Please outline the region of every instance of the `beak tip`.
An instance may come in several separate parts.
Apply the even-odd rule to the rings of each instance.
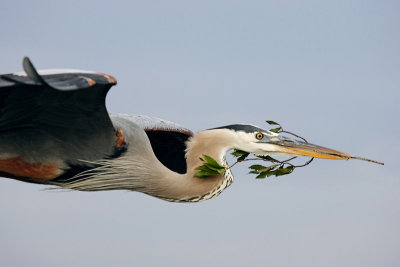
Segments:
[[[369,162],[381,165],[385,165],[383,164],[385,163],[377,161],[361,157],[352,156],[351,159],[356,159]]]

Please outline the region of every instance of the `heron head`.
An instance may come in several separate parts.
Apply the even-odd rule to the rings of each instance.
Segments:
[[[233,148],[257,155],[265,156],[270,155],[297,156],[305,156],[328,159],[349,159],[353,156],[339,151],[305,142],[295,139],[289,138],[280,134],[265,130],[255,126],[239,124],[225,126],[216,128],[213,129],[224,129],[229,130],[233,137]]]

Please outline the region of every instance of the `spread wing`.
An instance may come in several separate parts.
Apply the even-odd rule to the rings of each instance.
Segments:
[[[58,168],[57,174],[50,175],[48,179],[57,176],[71,165],[86,165],[85,161],[93,161],[112,155],[116,138],[115,130],[105,107],[105,99],[108,91],[117,81],[109,75],[94,72],[78,71],[51,71],[37,72],[27,57],[23,62],[25,73],[0,75],[0,174],[8,173],[18,176],[41,179],[40,175],[34,173],[31,166],[54,166]],[[20,166],[28,166],[33,175],[29,175],[29,171],[23,172],[17,170],[12,173],[11,168],[23,168]]]

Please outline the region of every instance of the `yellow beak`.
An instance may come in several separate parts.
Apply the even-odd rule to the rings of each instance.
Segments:
[[[384,163],[364,158],[352,156],[352,155],[339,151],[324,147],[304,142],[293,140],[286,138],[280,138],[279,141],[267,142],[276,146],[277,151],[285,154],[297,156],[306,156],[318,158],[329,159],[343,160],[354,159],[358,159],[384,165]]]

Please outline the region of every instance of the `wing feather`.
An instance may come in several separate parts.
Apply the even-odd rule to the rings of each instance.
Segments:
[[[82,71],[58,73],[39,74],[27,57],[23,62],[25,73],[0,75],[0,159],[6,155],[16,155],[27,162],[44,164],[57,162],[61,165],[82,165],[86,161],[98,160],[113,153],[115,138],[115,130],[105,106],[105,99],[109,89],[117,82],[111,76],[99,73]]]

